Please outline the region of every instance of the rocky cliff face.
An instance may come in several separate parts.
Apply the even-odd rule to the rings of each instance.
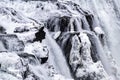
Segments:
[[[106,1],[106,0],[100,2],[92,0],[91,1],[87,0],[86,1],[82,0],[77,0],[73,1],[69,0],[62,1],[64,0],[37,1],[32,1],[26,0],[28,1],[19,0],[15,1],[4,0],[0,1],[0,2],[0,80],[119,80],[119,68],[116,66],[119,65],[118,57],[119,59],[119,55],[116,59],[116,54],[119,54],[115,50],[113,46],[116,46],[116,42],[119,42],[119,38],[115,38],[118,40],[114,40],[112,36],[116,36],[116,34],[120,31],[116,31],[115,26],[119,27],[119,1],[115,0],[110,0]],[[115,20],[111,22],[111,25],[115,25],[110,28],[109,19]],[[113,15],[112,15],[107,12],[113,12]],[[108,31],[113,31],[116,33],[110,32]],[[114,57],[116,60],[115,62]]]

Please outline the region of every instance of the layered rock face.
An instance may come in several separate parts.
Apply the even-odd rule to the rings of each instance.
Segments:
[[[93,9],[92,11],[91,7],[87,10],[83,7],[86,6],[81,4],[85,2],[82,0],[78,1],[78,0],[73,1],[69,0],[64,0],[66,1],[59,0],[31,1],[27,0],[27,1],[20,0],[16,1],[12,0],[13,1],[2,0],[4,1],[0,1],[0,56],[0,80],[119,80],[119,70],[115,62],[110,53],[109,38],[105,28],[104,29],[104,24],[101,24],[102,21],[100,15]],[[119,18],[118,14],[116,13],[117,18]],[[105,24],[108,24],[106,20]],[[91,1],[94,3],[97,3],[95,2]]]

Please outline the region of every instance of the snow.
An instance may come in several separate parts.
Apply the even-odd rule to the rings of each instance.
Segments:
[[[94,30],[98,35],[103,34],[104,34],[103,30],[99,27],[95,27]]]
[[[59,31],[57,32],[53,35],[53,38],[56,39],[60,36],[61,32]]]
[[[38,42],[36,42],[32,44],[27,44],[25,47],[25,48],[24,52],[35,55],[41,57],[46,57],[48,53],[47,49],[46,51],[44,51],[42,50],[46,48],[43,46],[41,46],[43,45]]]
[[[55,76],[54,74],[53,80],[74,80],[72,79],[66,79],[64,76],[57,74]]]
[[[1,67],[0,71],[4,70],[5,71],[9,73],[7,74],[11,73],[17,76],[14,76],[17,77],[18,79],[22,79],[22,77],[20,73],[23,71],[21,71],[22,69],[21,62],[19,56],[18,58],[17,54],[13,53],[5,53],[4,51],[4,53],[0,55],[0,61]],[[13,80],[14,80],[14,78],[13,76]],[[7,79],[6,77],[5,79]],[[8,76],[9,76],[9,75],[8,74]]]

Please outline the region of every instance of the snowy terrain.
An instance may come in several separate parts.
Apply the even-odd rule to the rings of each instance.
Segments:
[[[120,66],[120,53],[119,55],[120,50],[119,48],[120,40],[119,36],[120,30],[120,5],[119,7],[120,1],[118,0],[38,0],[34,1],[30,0],[0,0],[0,80],[120,80],[120,71],[118,66]]]

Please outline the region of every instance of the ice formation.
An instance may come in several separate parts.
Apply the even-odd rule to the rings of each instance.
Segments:
[[[120,15],[120,5],[119,7],[120,1],[118,0],[1,0],[0,3],[0,80],[120,80],[120,73],[119,68],[120,64],[119,57],[120,59],[119,50],[120,52],[119,46],[120,40],[119,36],[120,30],[119,32],[120,21],[119,23]]]

